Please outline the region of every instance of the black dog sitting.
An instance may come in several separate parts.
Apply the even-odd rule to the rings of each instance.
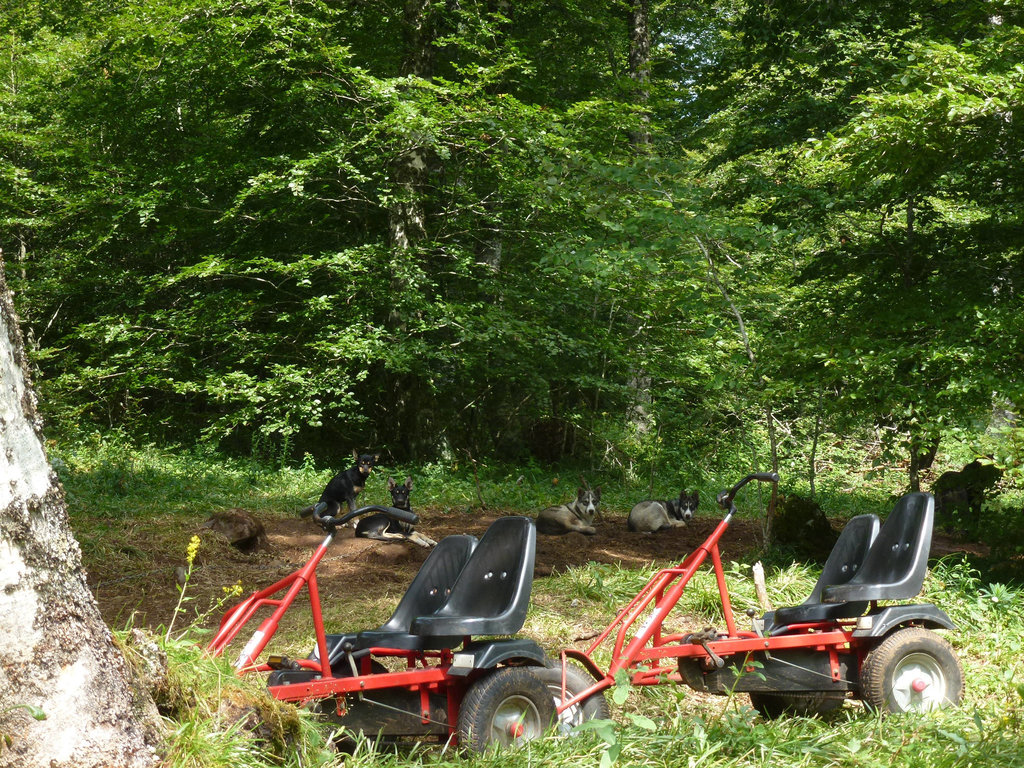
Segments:
[[[356,526],[355,537],[366,538],[380,540],[391,540],[396,539],[407,540],[427,548],[435,546],[435,541],[415,531],[412,525],[394,519],[383,513],[377,513],[360,519]],[[392,497],[392,507],[412,512],[409,498],[412,487],[412,477],[407,477],[405,483],[398,485],[392,477],[388,477],[388,487]]]
[[[322,493],[318,503],[326,503],[327,508],[323,514],[327,516],[336,516],[340,510],[342,501],[346,503],[349,513],[355,509],[355,499],[363,491],[367,479],[380,455],[373,454],[364,454],[360,455],[354,450],[353,455],[356,461],[355,465],[336,474],[327,485]],[[304,509],[300,512],[301,516],[306,517],[313,514],[314,505]]]

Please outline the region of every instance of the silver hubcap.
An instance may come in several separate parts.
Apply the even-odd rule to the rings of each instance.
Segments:
[[[491,720],[490,737],[490,743],[510,746],[518,742],[527,741],[540,736],[542,732],[540,713],[535,705],[529,698],[517,695],[507,697],[497,708]]]
[[[892,682],[892,701],[899,711],[908,712],[912,711],[921,712],[931,711],[942,707],[947,700],[947,681],[940,664],[933,656],[925,653],[912,653],[900,660],[893,671]]]

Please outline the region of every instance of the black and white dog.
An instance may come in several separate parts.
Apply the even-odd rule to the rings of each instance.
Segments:
[[[360,519],[356,525],[355,536],[378,540],[406,540],[427,548],[435,546],[436,542],[414,530],[413,525],[396,520],[383,513],[377,513]],[[392,497],[392,507],[412,512],[409,498],[413,485],[411,477],[407,477],[403,484],[397,484],[392,477],[388,477],[387,484]]]
[[[636,532],[653,533],[668,528],[685,527],[697,510],[699,498],[696,491],[689,493],[683,489],[680,493],[678,500],[648,500],[640,502],[633,507],[628,516],[627,525],[628,530]]]
[[[547,508],[539,513],[536,522],[536,532],[547,535],[561,535],[574,532],[590,535],[595,535],[597,531],[593,526],[593,520],[598,511],[601,492],[599,487],[593,489],[580,487],[575,500],[569,503]]]

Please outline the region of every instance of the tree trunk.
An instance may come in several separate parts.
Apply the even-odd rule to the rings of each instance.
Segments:
[[[632,0],[629,16],[629,42],[628,65],[629,76],[634,81],[633,96],[634,102],[645,111],[641,115],[642,129],[631,133],[630,138],[635,149],[640,152],[648,151],[651,141],[649,125],[650,119],[646,109],[650,95],[650,51],[649,0]]]
[[[24,347],[0,263],[0,588],[0,766],[24,768],[110,768],[154,765],[158,720],[152,700],[134,684],[132,672],[99,613],[82,568],[80,549],[70,530],[63,492],[45,456],[35,398],[28,378]],[[30,707],[42,711],[46,719],[32,718]]]
[[[391,270],[390,293],[397,299],[416,289],[408,275],[416,273],[417,245],[427,236],[427,219],[424,198],[429,172],[429,153],[414,134],[397,137],[403,144],[397,147],[390,171],[393,192],[388,211],[388,238],[391,251]],[[400,447],[396,456],[403,460],[416,460],[421,446],[432,430],[425,426],[425,410],[420,406],[424,383],[417,373],[389,372],[386,390],[391,392],[391,401],[383,405],[392,417],[388,422],[402,425],[401,432],[384,434],[385,441]],[[404,77],[430,79],[433,68],[433,44],[436,9],[434,0],[405,0],[402,31],[404,47],[399,73]],[[401,301],[395,300],[387,318],[387,329],[396,337],[405,336],[409,319],[402,314]],[[409,98],[415,101],[415,90],[421,86],[415,82],[398,86],[410,94]]]
[[[709,275],[728,305],[737,322],[738,331],[749,361],[754,364],[756,359],[742,315],[730,296],[725,285],[720,278],[710,251],[699,238],[695,238],[698,245],[709,265]],[[772,471],[778,473],[779,466],[778,451],[778,442],[771,401],[765,403],[765,414],[767,430],[769,438]],[[770,544],[772,540],[772,531],[778,500],[778,484],[773,482],[764,528],[764,544]]]
[[[426,233],[426,219],[422,198],[422,191],[428,171],[426,150],[414,143],[401,149],[393,167],[392,174],[396,194],[389,210],[390,241],[393,248],[401,252],[409,251]],[[432,0],[405,0],[403,34],[405,49],[401,69],[401,75],[429,79],[433,69],[433,15]]]
[[[909,448],[909,466],[908,470],[910,490],[915,492],[920,491],[920,476],[922,472],[930,468],[934,462],[940,442],[940,438],[933,436],[920,436],[916,437],[912,435]]]

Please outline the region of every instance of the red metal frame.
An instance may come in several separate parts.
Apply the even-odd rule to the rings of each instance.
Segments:
[[[328,535],[310,559],[303,567],[276,583],[253,594],[229,610],[222,619],[219,629],[206,648],[215,656],[221,655],[227,646],[260,609],[266,606],[274,606],[274,611],[260,625],[233,664],[240,673],[270,669],[255,665],[255,661],[263,651],[277,629],[281,618],[292,604],[304,586],[308,587],[310,605],[315,629],[319,660],[300,660],[298,664],[315,670],[325,677],[331,677],[323,620],[315,571],[334,538],[334,533]],[[285,589],[287,593],[281,598],[273,598]]]
[[[341,674],[335,675],[331,668],[316,575],[316,569],[333,540],[334,534],[330,532],[304,566],[276,583],[254,593],[227,612],[207,649],[214,656],[220,655],[261,608],[270,607],[274,610],[264,619],[240,653],[234,664],[239,674],[271,671],[273,666],[255,663],[276,631],[281,618],[294,602],[303,588],[307,586],[316,639],[317,658],[295,660],[300,666],[318,673],[319,679],[267,687],[275,698],[300,704],[319,699],[338,697],[338,708],[344,707],[344,694],[359,694],[373,690],[401,688],[420,694],[422,721],[429,722],[427,696],[432,693],[445,694],[448,702],[448,736],[454,735],[462,695],[469,680],[449,676],[448,672],[453,660],[452,650],[408,651],[373,647],[360,661],[361,668],[358,675],[343,674],[351,670],[338,670]],[[373,657],[398,657],[406,659],[406,670],[371,673],[370,663]]]
[[[666,681],[683,682],[678,670],[679,659],[712,659],[712,653],[720,657],[803,648],[829,653],[833,679],[839,679],[838,652],[861,654],[853,637],[853,622],[827,622],[792,625],[784,635],[766,638],[753,631],[737,630],[718,544],[736,511],[729,496],[729,510],[705,541],[677,566],[658,571],[586,650],[566,649],[561,652],[562,693],[559,713],[614,685],[617,673],[626,669],[633,685],[655,685]],[[345,706],[344,694],[359,694],[373,690],[401,688],[420,694],[422,722],[428,723],[428,696],[432,693],[447,696],[449,737],[455,733],[460,701],[471,679],[449,675],[454,653],[449,649],[431,652],[373,648],[362,659],[359,674],[334,674],[330,662],[315,571],[335,536],[330,533],[305,565],[287,577],[245,599],[226,614],[207,650],[220,656],[248,622],[264,607],[274,608],[239,654],[234,666],[240,674],[271,671],[271,665],[255,663],[277,629],[281,618],[305,586],[308,590],[316,638],[317,658],[298,660],[299,666],[317,672],[319,679],[272,686],[268,690],[278,699],[300,703],[337,696],[339,711]],[[662,634],[665,621],[677,605],[691,579],[709,558],[714,572],[726,626],[725,633],[700,645],[687,642],[687,634]],[[566,695],[565,666],[570,658],[588,668],[597,682],[571,698]],[[383,673],[370,671],[371,657],[405,657],[407,669]],[[611,642],[611,664],[603,671],[593,656]]]
[[[827,622],[793,625],[787,634],[775,637],[762,637],[757,632],[737,630],[719,549],[719,542],[729,526],[733,513],[731,509],[705,541],[678,566],[659,571],[593,642],[586,650],[564,649],[561,654],[563,669],[561,712],[614,685],[616,674],[623,669],[629,671],[632,685],[655,685],[664,681],[683,682],[677,668],[681,658],[711,659],[703,646],[686,642],[686,634],[661,634],[664,623],[681,598],[688,583],[704,563],[710,558],[720,596],[726,628],[724,635],[707,643],[707,647],[720,657],[766,651],[806,648],[830,653],[833,678],[838,674],[837,652],[851,650],[855,644],[852,623]],[[569,659],[578,661],[597,679],[592,686],[570,698],[566,696],[564,667]],[[593,656],[611,641],[611,663],[604,671]],[[646,615],[634,633],[633,628]]]

